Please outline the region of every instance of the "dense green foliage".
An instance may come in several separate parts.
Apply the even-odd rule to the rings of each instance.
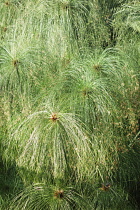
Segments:
[[[140,72],[140,5],[139,0],[44,0],[11,0],[7,1],[2,0],[0,7],[1,20],[0,31],[0,122],[0,209],[25,210],[58,210],[62,209],[69,210],[114,210],[123,208],[125,210],[135,210],[140,208],[139,198],[140,162]]]

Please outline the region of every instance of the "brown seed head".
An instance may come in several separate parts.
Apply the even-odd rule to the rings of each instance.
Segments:
[[[11,5],[10,4],[10,2],[6,1],[5,4],[7,6]]]
[[[59,118],[56,113],[52,113],[50,117],[51,120],[55,122],[55,120],[56,122]]]
[[[54,197],[59,199],[63,199],[64,195],[64,191],[62,190],[58,190],[54,192]]]
[[[100,189],[104,191],[108,191],[110,189],[111,185],[109,184],[102,184],[102,187]]]
[[[13,62],[12,62],[15,68],[16,67],[17,67],[19,63],[19,61],[17,60],[13,60]]]
[[[3,30],[5,33],[7,31],[7,27],[4,27]]]

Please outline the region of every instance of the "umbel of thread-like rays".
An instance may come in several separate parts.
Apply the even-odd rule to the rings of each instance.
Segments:
[[[81,165],[84,167],[85,162],[89,159],[90,149],[90,142],[83,129],[81,125],[82,124],[73,114],[69,113],[54,113],[47,110],[36,112],[26,118],[18,127],[13,130],[9,136],[6,147],[5,156],[8,159],[15,159],[18,165],[19,166],[26,167],[32,169],[36,171],[40,171],[44,167],[53,173],[54,177],[59,177],[63,176],[64,172],[70,167],[79,171],[80,171]]]
[[[90,208],[88,204],[83,198],[75,189],[71,187],[67,187],[61,188],[57,186],[46,186],[45,184],[41,183],[37,183],[32,186],[30,186],[26,188],[18,195],[14,198],[10,205],[9,209],[11,210],[15,210],[19,209],[21,210],[25,209],[30,210],[36,210],[41,209],[39,210],[49,209],[56,210],[61,208],[67,210],[73,209],[74,208],[79,209],[83,208],[86,209]]]
[[[68,88],[67,94],[68,98],[69,101],[70,99],[70,105],[73,112],[79,113],[81,110],[82,116],[84,112],[84,120],[89,126],[95,124],[97,125],[97,119],[100,116],[106,120],[106,118],[109,114],[107,113],[113,112],[115,108],[115,104],[113,99],[110,93],[111,92],[110,87],[106,78],[100,78],[96,72],[94,72],[93,68],[91,65],[89,66],[81,63],[73,69],[73,66],[71,67],[72,69],[67,71],[66,74],[68,78],[66,86],[66,88]]]

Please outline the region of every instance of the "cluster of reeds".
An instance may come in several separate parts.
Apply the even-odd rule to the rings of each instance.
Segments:
[[[140,67],[140,26],[139,22],[140,14],[140,5],[138,0],[132,1],[124,0],[103,1],[83,0],[40,0],[28,1],[11,0],[7,1],[3,0],[0,7],[0,12],[2,16],[0,28],[1,33],[0,64],[0,89],[1,93],[0,112],[1,121],[0,126],[0,150],[1,154],[0,159],[1,169],[0,182],[2,186],[0,190],[0,202],[3,209],[37,210],[46,209],[56,210],[63,209],[67,210],[71,209],[84,210],[101,209],[113,210],[122,208],[127,210],[138,209],[140,205],[137,197],[140,175],[140,128],[140,91],[139,87],[140,77],[139,71]]]

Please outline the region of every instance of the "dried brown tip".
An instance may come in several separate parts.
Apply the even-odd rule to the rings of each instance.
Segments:
[[[63,199],[64,197],[64,191],[62,190],[58,190],[54,192],[54,197],[59,199]]]
[[[109,184],[102,184],[102,187],[100,189],[104,191],[108,191],[110,189],[111,185]]]
[[[53,121],[57,121],[59,118],[56,113],[52,113],[50,117],[51,120]]]

